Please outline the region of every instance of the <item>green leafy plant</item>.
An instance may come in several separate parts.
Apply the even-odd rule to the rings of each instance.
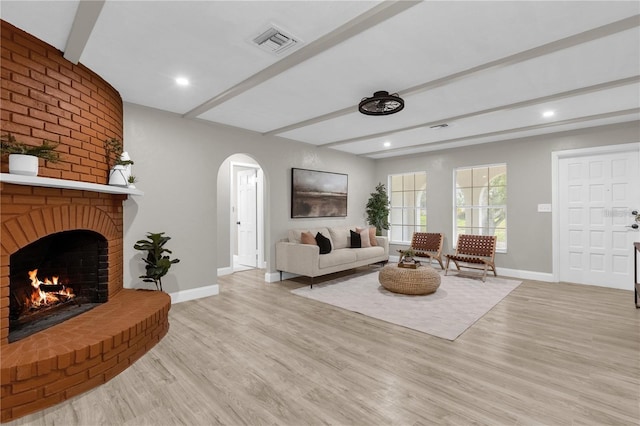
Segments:
[[[116,165],[131,165],[135,163],[130,160],[122,160],[121,156],[123,152],[123,147],[122,143],[119,139],[115,138],[111,138],[104,141],[105,154],[107,162],[109,169],[113,168]]]
[[[139,240],[134,245],[134,249],[147,252],[147,257],[143,259],[145,263],[146,274],[139,277],[145,282],[152,282],[156,285],[156,289],[163,290],[161,278],[167,274],[172,264],[178,263],[180,259],[172,259],[164,253],[173,253],[163,246],[172,238],[164,235],[164,231],[160,233],[146,233],[147,240]]]
[[[376,187],[376,192],[370,193],[371,196],[366,205],[366,211],[368,224],[376,226],[376,235],[381,236],[381,229],[388,230],[389,228],[389,201],[385,185],[380,182]]]
[[[44,139],[41,145],[37,146],[29,145],[23,142],[19,142],[10,132],[0,138],[0,151],[4,154],[18,154],[35,156],[46,160],[55,163],[60,161],[60,154],[55,151],[59,144]]]
[[[128,179],[128,183],[131,184],[133,184],[137,182],[138,180],[136,176],[132,175],[130,175]]]
[[[405,250],[397,250],[400,254],[400,258],[399,262],[407,261],[411,261],[415,255],[415,251],[411,248],[409,248]]]

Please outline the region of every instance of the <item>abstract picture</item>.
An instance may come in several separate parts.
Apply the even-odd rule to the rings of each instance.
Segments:
[[[344,174],[293,168],[292,169],[292,190],[291,213],[292,218],[338,217],[347,217],[348,175]]]

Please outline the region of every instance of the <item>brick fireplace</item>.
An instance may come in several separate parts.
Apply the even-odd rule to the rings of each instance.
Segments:
[[[2,157],[0,185],[0,277],[1,422],[8,421],[56,404],[102,384],[119,374],[149,350],[167,333],[170,297],[164,292],[123,289],[123,203],[129,195],[106,186],[108,169],[102,141],[114,137],[122,139],[122,101],[117,91],[94,73],[81,65],[71,64],[63,58],[61,52],[2,20],[2,63],[2,133],[10,132],[25,143],[38,144],[47,139],[58,143],[62,159],[59,164],[40,163],[39,177],[23,181],[7,174],[7,157]],[[35,243],[69,232],[95,235],[102,258],[97,273],[104,283],[93,291],[102,292],[99,306],[15,341],[9,342],[11,294],[12,256]]]

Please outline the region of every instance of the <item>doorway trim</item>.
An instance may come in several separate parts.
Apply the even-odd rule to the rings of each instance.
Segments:
[[[257,241],[257,249],[258,253],[257,264],[258,268],[265,268],[264,237],[265,228],[264,225],[264,173],[259,163],[246,163],[235,161],[230,161],[230,174],[229,181],[230,187],[229,196],[235,198],[237,189],[234,183],[237,167],[256,169],[257,173],[256,191]],[[230,236],[229,253],[229,263],[231,272],[234,272],[234,254],[238,239],[236,213],[233,209],[238,207],[236,202],[229,203]]]
[[[552,276],[553,282],[559,282],[560,268],[560,225],[559,227],[560,216],[558,211],[559,203],[559,164],[561,159],[602,154],[608,154],[621,152],[636,151],[640,163],[640,141],[626,144],[598,146],[596,147],[554,151],[552,153],[552,207],[552,246]]]

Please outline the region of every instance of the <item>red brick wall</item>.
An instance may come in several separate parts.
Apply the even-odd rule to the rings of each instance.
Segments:
[[[44,139],[60,143],[57,150],[61,153],[62,161],[54,164],[41,162],[39,176],[103,184],[107,184],[108,168],[105,158],[104,140],[114,137],[123,140],[123,106],[119,93],[98,75],[80,64],[75,65],[63,58],[62,52],[2,20],[1,25],[1,120],[2,134],[10,132],[20,141],[33,145],[40,145]],[[7,159],[2,157],[1,172],[8,172]]]

